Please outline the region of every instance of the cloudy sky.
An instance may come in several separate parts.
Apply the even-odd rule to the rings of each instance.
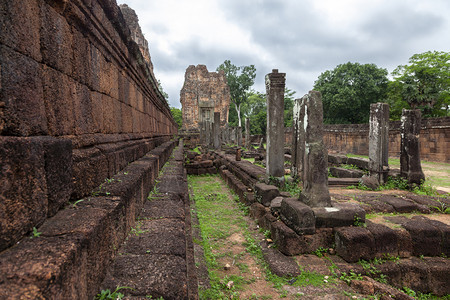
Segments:
[[[223,0],[118,0],[118,4],[125,3],[136,11],[144,34],[148,41],[155,75],[169,95],[169,102],[171,106],[180,108],[179,94],[183,84],[185,70],[190,65],[204,64],[212,72],[227,59],[237,66],[255,64],[257,74],[254,89],[265,93],[264,76],[275,68],[286,73],[286,86],[297,92],[295,96],[300,97],[312,89],[314,82],[321,73],[345,62],[374,63],[390,72],[399,65],[406,64],[411,55],[431,50],[450,51],[450,1],[444,0]]]

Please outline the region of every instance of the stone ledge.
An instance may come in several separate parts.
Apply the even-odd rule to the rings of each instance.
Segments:
[[[152,187],[160,168],[169,157],[176,142],[172,141],[164,144],[149,153],[146,157],[132,163],[119,174],[115,175],[110,182],[104,185],[96,197],[89,197],[60,211],[53,217],[45,221],[38,231],[42,232],[41,236],[31,239],[27,237],[14,246],[0,253],[0,291],[5,292],[8,297],[12,299],[23,293],[23,289],[15,290],[10,287],[21,283],[37,298],[80,299],[90,299],[96,294],[100,283],[104,276],[108,262],[114,254],[116,248],[125,238],[129,230],[135,223],[135,218]]]

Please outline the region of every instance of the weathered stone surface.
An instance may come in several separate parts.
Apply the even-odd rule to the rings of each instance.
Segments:
[[[278,73],[278,69],[273,69],[271,73],[267,74],[265,79],[267,100],[267,142],[266,147],[267,151],[266,162],[266,173],[267,177],[272,176],[278,178],[284,177],[284,101],[285,79],[286,73]]]
[[[398,247],[399,245],[398,236],[394,230],[386,226],[381,224],[377,224],[366,220],[367,225],[367,229],[371,232],[375,240],[375,247],[374,249],[376,257],[383,257],[385,253],[393,256],[398,256]]]
[[[48,203],[45,170],[44,147],[37,139],[8,137],[0,137],[0,176],[1,180],[0,191],[0,250],[5,249],[13,244],[33,228],[43,223],[47,216]]]
[[[365,176],[362,176],[359,182],[366,187],[372,190],[376,190],[379,186],[380,185],[379,182],[378,178],[377,178],[373,176],[369,176],[363,175]]]
[[[360,227],[343,227],[339,228],[335,228],[335,233],[336,251],[338,255],[342,257],[345,261],[350,262],[356,262],[361,259],[369,260],[374,258],[374,254],[375,242],[374,238],[370,231],[364,228]]]
[[[315,219],[313,211],[310,207],[301,202],[296,199],[292,198],[283,199],[281,203],[280,216],[283,221],[298,234],[315,234]]]
[[[150,55],[148,46],[148,42],[143,34],[139,24],[139,20],[137,15],[136,15],[135,11],[126,4],[119,5],[120,9],[129,28],[131,32],[131,36],[138,46],[149,68],[153,72],[153,66]]]
[[[412,239],[413,250],[412,254],[416,256],[424,255],[429,256],[438,256],[442,253],[441,242],[442,236],[440,231],[427,220],[423,219],[415,218],[408,221],[402,225],[409,233]]]
[[[183,129],[193,129],[198,128],[200,122],[205,121],[213,121],[213,112],[220,112],[220,122],[223,127],[228,121],[228,112],[230,104],[230,92],[225,75],[223,71],[209,73],[205,65],[191,65],[186,70],[185,77],[185,81],[180,93],[180,101],[182,105]]]
[[[220,112],[214,112],[213,134],[213,139],[214,149],[220,149],[221,143],[221,137],[220,118]]]
[[[174,255],[182,257],[186,257],[186,246],[185,227],[184,220],[180,220],[162,219],[160,216],[159,219],[153,220],[146,220],[138,221],[137,226],[136,233],[131,233],[125,245],[120,250],[127,254],[141,255],[152,254],[152,255],[159,254]]]
[[[400,165],[400,174],[407,179],[409,184],[421,184],[425,179],[425,177],[421,167],[420,158],[420,152],[419,137],[421,126],[421,114],[420,110],[409,110],[403,109],[401,121],[401,142]]]
[[[359,205],[350,203],[336,203],[331,207],[313,207],[312,209],[314,213],[316,223],[316,227],[327,227],[331,228],[345,226],[350,226],[354,224],[356,219],[363,224],[365,221],[365,211]]]
[[[151,295],[155,298],[160,297],[164,297],[164,299],[187,299],[188,292],[187,288],[186,267],[186,261],[182,258],[178,256],[161,254],[156,255],[125,255],[117,257],[106,279],[103,283],[103,289],[108,289],[113,290],[118,286],[126,286],[132,288],[120,291],[127,295],[133,295],[140,296]]]
[[[305,107],[305,112],[304,119],[301,125],[305,130],[305,138],[304,142],[305,146],[303,162],[303,183],[304,187],[299,200],[312,207],[331,207],[331,201],[328,188],[328,172],[327,168],[328,164],[327,151],[323,142],[323,112],[321,96],[320,92],[315,91],[311,91],[303,97],[302,103]]]
[[[360,170],[352,169],[348,169],[337,167],[330,167],[329,170],[330,174],[333,176],[340,178],[360,178],[365,174]]]
[[[389,129],[389,105],[385,103],[374,103],[370,105],[369,138],[369,167],[370,175],[376,177],[380,184],[382,184],[387,181],[388,167],[389,169],[388,163]]]
[[[269,248],[267,242],[261,242],[261,246],[263,255],[265,261],[268,265],[271,271],[278,276],[285,277],[294,277],[301,274],[301,272],[298,265],[294,259],[290,257],[284,255],[278,250],[273,248]]]
[[[297,255],[301,253],[305,253],[304,245],[301,240],[299,236],[294,231],[281,221],[276,219],[271,224],[270,232],[271,230],[271,235],[273,239],[277,245],[277,249],[282,253],[286,255],[292,256],[293,255]]]
[[[279,196],[279,191],[277,187],[272,185],[268,185],[264,183],[257,183],[254,187],[256,200],[265,206],[269,207],[272,200],[273,199]]]

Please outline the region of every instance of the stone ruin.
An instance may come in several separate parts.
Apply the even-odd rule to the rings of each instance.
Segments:
[[[228,123],[228,115],[230,104],[230,92],[225,75],[223,71],[209,73],[205,65],[191,65],[186,69],[185,76],[185,81],[180,93],[180,101],[182,105],[182,115],[183,123],[182,130],[198,130],[202,123],[210,122],[214,123],[214,112],[220,113],[220,126],[222,127]]]

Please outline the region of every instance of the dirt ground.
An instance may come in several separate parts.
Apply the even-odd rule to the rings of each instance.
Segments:
[[[246,251],[244,233],[240,232],[234,232],[224,240],[223,247],[214,250],[221,257],[220,253],[224,254],[218,261],[221,267],[219,273],[221,278],[227,278],[234,275],[243,277],[246,281],[239,293],[238,299],[352,299],[365,299],[369,296],[359,294],[343,281],[331,276],[329,260],[317,256],[313,254],[301,255],[293,257],[300,267],[305,272],[315,272],[324,276],[330,276],[324,281],[329,281],[324,285],[317,287],[312,285],[292,286],[288,284],[284,284],[281,289],[275,288],[273,282],[267,280],[264,267],[259,260]],[[330,188],[330,193],[332,197],[341,201],[346,198],[351,202],[355,195],[374,193],[373,191],[365,191],[356,189],[336,188]],[[249,217],[245,217],[248,229],[256,241],[268,240],[258,229],[259,228],[255,221]],[[427,214],[428,218],[434,219],[450,225],[450,216],[445,214]],[[388,226],[399,226],[385,220],[382,215],[373,217],[369,220],[376,223],[382,223]],[[229,197],[233,197],[225,183],[217,176],[216,180],[221,182],[221,189],[219,193],[227,194]],[[381,194],[406,195],[408,191],[390,190],[376,192]],[[229,230],[235,231],[236,227]],[[222,282],[227,285],[230,282]],[[248,266],[243,269],[243,265]]]

